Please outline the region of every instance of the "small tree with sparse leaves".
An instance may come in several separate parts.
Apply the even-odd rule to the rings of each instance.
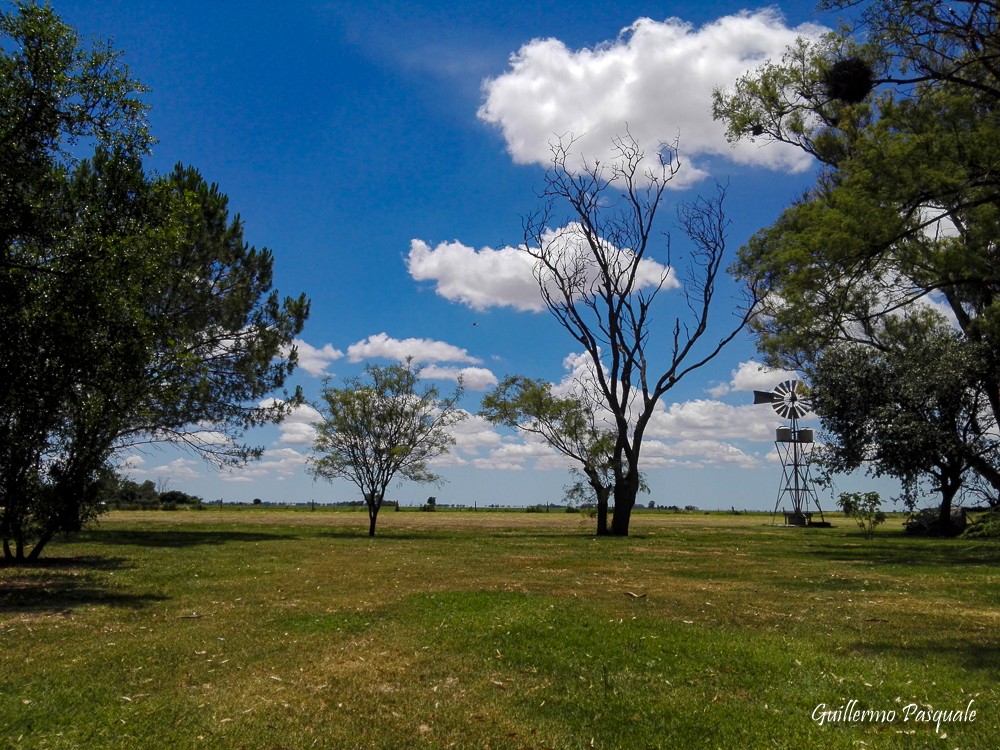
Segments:
[[[885,522],[887,516],[881,509],[881,500],[878,492],[868,492],[864,493],[840,493],[838,504],[846,516],[853,518],[861,529],[866,539],[873,538],[875,527]]]
[[[456,407],[463,390],[460,381],[452,397],[441,398],[436,387],[431,386],[418,390],[420,370],[409,358],[405,364],[386,366],[369,365],[365,368],[366,378],[346,378],[344,387],[336,388],[326,385],[322,393],[324,403],[320,408],[324,420],[315,424],[318,432],[310,462],[310,471],[314,476],[330,480],[341,478],[349,480],[361,490],[369,512],[369,536],[375,537],[376,520],[388,487],[397,475],[414,482],[440,483],[441,478],[428,470],[428,461],[446,453],[455,441],[448,428],[466,417],[466,413]]]

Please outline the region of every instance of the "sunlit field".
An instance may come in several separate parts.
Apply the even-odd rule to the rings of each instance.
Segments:
[[[1000,748],[1000,544],[989,542],[908,538],[893,518],[868,543],[851,521],[833,516],[834,529],[771,527],[769,515],[636,513],[628,539],[594,538],[593,520],[580,513],[382,511],[376,539],[368,539],[365,512],[210,509],[197,511],[111,513],[86,533],[53,544],[37,567],[0,569],[0,747],[7,748],[636,748]]]

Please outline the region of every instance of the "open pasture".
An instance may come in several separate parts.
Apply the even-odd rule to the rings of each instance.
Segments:
[[[365,512],[207,509],[202,511],[114,513],[81,535],[53,544],[37,567],[0,569],[0,748],[244,748],[256,750],[323,748],[989,748],[1000,747],[1000,544],[906,538],[893,519],[867,543],[850,521],[837,517],[833,529],[772,528],[769,515],[635,513],[629,539],[594,538],[592,520],[578,513],[382,512],[377,539],[368,539]]]

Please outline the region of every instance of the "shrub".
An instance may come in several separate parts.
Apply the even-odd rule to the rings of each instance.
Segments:
[[[963,538],[979,539],[992,538],[1000,538],[1000,508],[994,508],[975,519],[962,534]]]
[[[866,539],[872,539],[875,526],[882,524],[886,519],[885,513],[881,509],[881,501],[878,492],[869,492],[865,493],[841,493],[838,502],[845,515],[854,519],[863,532]]]

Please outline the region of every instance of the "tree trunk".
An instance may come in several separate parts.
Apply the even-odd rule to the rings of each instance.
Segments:
[[[602,487],[597,493],[597,524],[596,535],[603,536],[609,535],[608,520],[608,512],[609,498],[611,491],[611,487]]]
[[[638,470],[630,467],[627,475],[614,487],[615,505],[612,516],[611,531],[611,536],[628,536],[631,513],[636,501],[639,488]]]
[[[980,477],[989,483],[996,492],[1000,495],[1000,472],[981,456],[977,454],[974,454],[966,457],[972,467]]]
[[[940,490],[942,498],[938,519],[939,533],[950,536],[954,535],[956,530],[952,526],[951,512],[953,499],[962,485],[962,473],[960,469],[942,472]]]
[[[384,498],[385,490],[384,486],[380,492],[365,493],[365,498],[368,509],[369,519],[369,537],[374,537],[375,533],[377,517]]]
[[[33,547],[27,558],[28,561],[36,561],[39,557],[43,549],[55,534],[56,529],[51,527],[46,530],[36,542]]]
[[[588,479],[588,482],[595,493],[596,500],[597,520],[597,525],[596,534],[599,536],[609,535],[608,522],[608,503],[612,488],[603,484],[601,474],[589,466],[584,466],[584,472]]]

